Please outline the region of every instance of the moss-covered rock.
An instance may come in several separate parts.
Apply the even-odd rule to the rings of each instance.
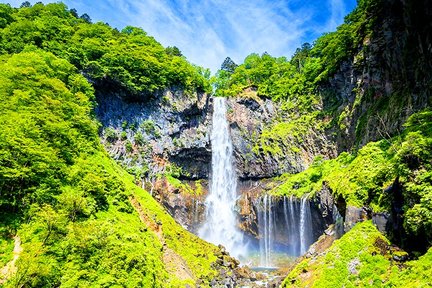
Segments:
[[[334,287],[369,286],[380,286],[388,277],[391,265],[390,258],[390,253],[388,247],[389,243],[373,225],[372,223],[367,221],[358,224],[340,239],[335,241],[329,249],[320,255],[310,258],[306,258],[293,269],[283,283],[282,287]]]

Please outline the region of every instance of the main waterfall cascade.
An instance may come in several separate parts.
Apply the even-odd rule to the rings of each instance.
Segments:
[[[275,265],[272,261],[274,254],[280,252],[279,250],[284,250],[283,252],[293,256],[298,256],[304,254],[310,245],[314,242],[312,226],[312,218],[309,199],[306,196],[299,199],[291,197],[283,197],[283,219],[277,215],[277,206],[277,201],[270,195],[264,195],[260,200],[260,204],[258,210],[258,226],[260,238],[259,240],[260,252],[260,266],[265,267],[271,267]],[[277,245],[276,239],[281,236],[277,234],[283,233],[288,242],[283,245]],[[282,249],[280,246],[284,246]]]
[[[226,116],[226,107],[225,98],[215,97],[213,101],[212,132],[211,130],[212,158],[210,192],[205,202],[206,212],[206,220],[198,231],[198,235],[204,239],[217,245],[222,244],[234,257],[250,261],[248,248],[243,238],[243,232],[239,230],[236,211],[237,189],[237,178],[233,158],[233,148],[230,136],[229,126]],[[277,253],[285,255],[296,256],[304,254],[310,245],[314,242],[312,230],[312,220],[310,202],[308,198],[304,197],[300,199],[291,197],[276,198],[269,195],[263,195],[258,202],[257,214],[259,241],[259,267],[275,267],[274,257]],[[286,242],[281,244],[281,237]]]
[[[246,246],[243,240],[243,235],[237,227],[237,220],[235,210],[237,195],[237,178],[233,161],[233,149],[229,132],[229,126],[226,117],[226,107],[225,98],[221,97],[214,97],[213,102],[214,111],[213,111],[211,136],[212,150],[212,168],[210,188],[210,192],[205,202],[206,210],[206,221],[198,232],[199,236],[208,241],[217,245],[221,244],[235,257],[240,258],[246,255]]]

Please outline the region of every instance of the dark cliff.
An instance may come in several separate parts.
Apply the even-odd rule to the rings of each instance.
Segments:
[[[376,2],[370,15],[370,21],[372,25],[372,33],[365,36],[355,55],[343,62],[336,74],[320,87],[321,92],[336,97],[339,104],[339,125],[336,140],[339,152],[349,150],[357,146],[363,146],[369,142],[391,137],[401,132],[403,124],[410,115],[429,106],[431,102],[432,80],[432,39],[431,35],[432,27],[432,10],[429,1],[415,1],[383,0]],[[323,103],[324,109],[335,98],[323,97]]]

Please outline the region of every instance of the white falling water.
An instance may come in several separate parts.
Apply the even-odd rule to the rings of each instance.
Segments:
[[[205,202],[206,208],[206,220],[198,233],[200,237],[216,245],[221,244],[235,257],[240,257],[245,254],[246,248],[243,242],[243,236],[237,227],[237,220],[235,212],[235,207],[237,195],[237,179],[232,157],[233,151],[226,114],[226,109],[225,98],[219,97],[215,97],[213,103],[214,108],[212,122],[211,142],[212,144],[212,168],[210,192]]]
[[[301,198],[300,221],[300,255],[304,254],[312,242],[312,226],[311,228],[312,223],[310,207],[310,203],[307,197],[307,196]]]
[[[277,245],[275,240],[277,231],[283,229],[287,235],[288,241],[288,253],[293,256],[303,255],[314,241],[313,237],[312,218],[310,202],[307,196],[300,199],[283,197],[283,201],[279,206],[279,201],[269,195],[264,195],[261,199],[258,211],[258,224],[260,239],[259,243],[260,247],[260,267],[273,267],[272,255],[277,251]]]
[[[273,238],[275,222],[274,213],[273,215],[272,199],[271,195],[264,195],[262,199],[262,205],[261,210],[258,214],[259,229],[260,239],[259,243],[260,249],[260,267],[272,267],[272,260],[271,256],[273,248]]]
[[[294,205],[299,202],[294,200],[292,194],[289,199],[289,211],[285,211],[285,213],[289,213],[290,217],[290,226],[286,228],[288,230],[290,234],[289,234],[291,245],[291,251],[292,255],[298,255],[300,254],[299,249],[300,244],[299,241],[299,226],[300,226],[297,220],[300,219],[297,217],[298,213],[298,209],[296,209],[298,205]]]

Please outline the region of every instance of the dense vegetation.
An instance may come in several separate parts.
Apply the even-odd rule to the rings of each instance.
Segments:
[[[306,258],[293,269],[283,283],[282,287],[398,287],[427,287],[432,280],[429,271],[432,259],[432,249],[415,261],[410,261],[402,263],[397,260],[402,258],[405,253],[390,246],[389,242],[376,228],[371,222],[367,221],[358,224],[340,239],[335,241],[333,245],[325,252],[312,258]]]
[[[35,46],[50,52],[63,59],[67,60],[81,71],[94,82],[125,90],[131,96],[139,99],[153,94],[169,87],[175,87],[192,91],[199,90],[208,91],[210,87],[208,81],[209,71],[189,64],[175,47],[165,48],[139,28],[127,26],[121,32],[103,23],[90,23],[87,17],[78,18],[75,10],[68,10],[64,4],[46,4],[39,3],[32,6],[26,6],[19,9],[12,8],[6,4],[0,5],[0,53],[5,54],[18,53],[28,46]]]
[[[98,131],[100,125],[94,117],[95,91],[114,90],[129,101],[144,101],[167,89],[184,90],[186,94],[211,91],[209,70],[189,64],[176,47],[165,48],[139,28],[128,26],[120,32],[103,23],[92,23],[87,15],[80,16],[63,4],[26,4],[18,9],[6,4],[0,5],[0,269],[12,259],[15,234],[20,237],[24,249],[16,263],[17,273],[5,283],[6,287],[86,287],[90,286],[173,287],[201,284],[205,286],[218,275],[215,265],[217,249],[181,228],[148,193],[134,185],[133,178],[111,159],[101,146]],[[347,205],[370,208],[374,212],[387,211],[397,217],[403,215],[402,234],[388,236],[390,240],[410,250],[415,260],[402,263],[393,261],[396,252],[370,222],[360,223],[338,241],[324,254],[312,259],[306,258],[292,270],[284,285],[323,287],[378,286],[398,287],[403,286],[421,287],[431,282],[429,273],[432,262],[432,235],[432,111],[425,110],[411,115],[399,134],[384,133],[382,139],[343,153],[331,161],[317,156],[309,168],[297,174],[285,174],[274,180],[271,193],[278,195],[313,196],[326,186],[336,199],[343,199]],[[324,89],[328,80],[345,61],[362,61],[361,46],[372,35],[379,1],[362,0],[337,31],[323,35],[313,45],[305,44],[290,59],[273,57],[266,53],[249,55],[240,66],[228,58],[214,79],[215,95],[270,98],[280,105],[279,117],[258,136],[252,151],[278,156],[288,153],[301,153],[300,146],[305,136],[316,131],[337,134],[347,129],[346,122],[356,107],[373,102],[357,123],[355,132],[360,138],[369,115],[392,105],[377,101],[373,90],[354,91],[355,99],[348,108],[332,91]],[[163,176],[169,184],[184,194],[201,195],[201,182],[195,182],[195,190],[181,182],[173,168]],[[142,129],[158,138],[159,132],[152,122],[144,122]],[[119,135],[107,129],[104,136],[108,140]],[[143,134],[135,134],[134,143],[143,142]],[[384,101],[400,101],[404,94],[400,94]],[[132,150],[132,142],[126,141],[126,150]],[[128,139],[124,130],[120,138]]]
[[[114,85],[138,97],[174,86],[188,90],[207,89],[208,82],[200,73],[204,71],[191,65],[182,57],[170,54],[174,49],[166,49],[138,28],[127,27],[123,32],[119,32],[102,23],[90,24],[87,19],[78,18],[62,4],[42,4],[16,9],[0,3],[0,112],[0,268],[12,259],[13,236],[18,235],[22,242],[23,251],[16,263],[17,273],[4,284],[1,277],[0,282],[8,287],[110,287],[118,285],[132,287],[159,287],[193,285],[198,281],[205,283],[215,278],[214,264],[216,248],[184,230],[145,192],[135,186],[132,178],[111,160],[101,145],[98,135],[98,124],[93,115],[95,88],[88,82],[89,78],[96,85]],[[186,277],[177,273],[181,269],[177,266],[186,267]],[[166,257],[177,261],[167,263]]]
[[[424,246],[432,246],[432,208],[431,204],[432,190],[432,112],[426,111],[412,115],[406,123],[404,132],[400,136],[389,139],[384,139],[378,142],[371,142],[353,154],[343,153],[335,159],[329,160],[317,158],[310,168],[298,174],[286,174],[280,177],[282,184],[274,188],[273,193],[285,195],[289,194],[300,196],[307,193],[315,194],[325,185],[330,188],[335,198],[344,198],[348,205],[359,207],[368,206],[372,208],[374,212],[391,211],[398,205],[402,206],[404,217],[404,227],[409,234],[414,236],[418,239],[414,245],[414,249],[422,249],[420,243],[428,243]],[[402,243],[406,246],[412,246],[407,243]]]

